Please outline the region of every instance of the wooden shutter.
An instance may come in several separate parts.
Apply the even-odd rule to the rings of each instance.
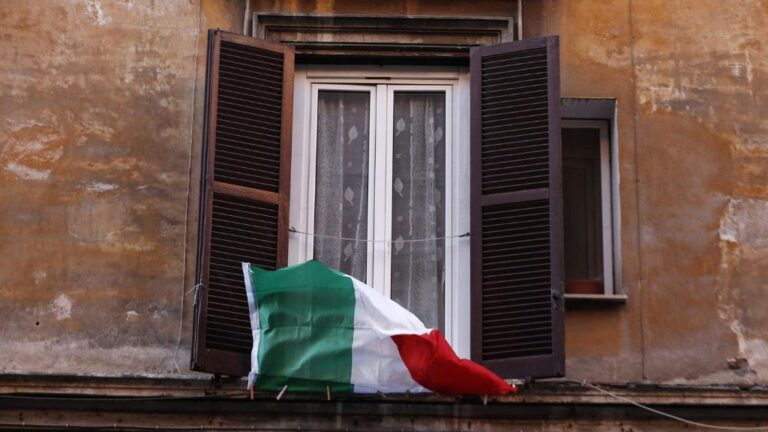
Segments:
[[[471,53],[471,167],[472,333],[472,357],[506,378],[531,378],[564,375],[563,288],[563,256],[558,37],[548,37],[475,48]]]
[[[200,288],[196,303],[192,366],[193,370],[232,375],[245,375],[249,371],[252,337],[241,263],[247,261],[270,269],[287,265],[291,132],[294,53],[290,47],[258,39],[211,30],[209,34],[204,133],[197,277]]]

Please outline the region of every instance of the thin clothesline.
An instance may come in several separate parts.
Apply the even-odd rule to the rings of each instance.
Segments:
[[[372,243],[409,243],[422,242],[437,241],[458,238],[470,237],[470,233],[468,232],[458,235],[435,237],[431,238],[415,239],[391,240],[378,240],[347,237],[333,236],[315,233],[306,232],[297,230],[293,227],[289,228],[289,232],[302,235],[339,240]]]

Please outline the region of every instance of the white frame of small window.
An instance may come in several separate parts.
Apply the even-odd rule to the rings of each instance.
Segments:
[[[446,91],[446,97],[446,138],[446,210],[446,236],[458,235],[468,232],[470,227],[469,200],[469,154],[469,73],[467,68],[452,67],[378,66],[324,66],[296,65],[294,79],[294,100],[290,226],[304,232],[311,232],[314,225],[309,214],[314,212],[314,187],[316,136],[316,105],[318,91],[322,89],[355,90],[370,89],[372,96],[371,120],[369,137],[371,150],[376,152],[375,163],[372,162],[369,179],[369,211],[376,216],[371,208],[375,195],[386,193],[385,225],[378,220],[369,225],[369,239],[385,239],[391,232],[391,190],[392,162],[387,156],[391,151],[393,121],[391,114],[395,91]],[[470,281],[469,277],[470,247],[469,237],[446,239],[445,256],[445,336],[459,356],[470,357]],[[368,243],[374,253],[369,253],[368,280],[382,293],[389,296],[391,291],[383,277],[390,278],[389,243]],[[311,256],[313,243],[307,235],[290,234],[289,239],[289,264],[301,263]],[[386,176],[376,175],[375,168],[382,160],[386,161]],[[384,271],[371,273],[375,267],[382,265],[384,259]],[[384,112],[376,112],[378,107],[385,107]],[[380,137],[387,137],[380,143]]]
[[[597,120],[563,119],[561,123],[561,128],[566,129],[578,128],[599,129],[600,144],[600,174],[602,249],[603,263],[603,278],[604,296],[610,296],[616,294],[615,273],[615,262],[619,262],[616,255],[618,250],[614,244],[617,234],[613,228],[618,225],[614,223],[616,201],[613,197],[617,196],[614,192],[618,187],[618,171],[615,162],[615,152],[609,134],[609,122]],[[580,295],[566,294],[571,297]]]

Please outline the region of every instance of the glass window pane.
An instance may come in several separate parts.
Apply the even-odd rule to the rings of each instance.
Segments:
[[[589,280],[601,283],[603,278],[601,190],[600,169],[600,131],[596,128],[563,128],[562,133],[563,195],[564,201],[564,227],[565,275],[566,281]]]
[[[418,93],[414,92],[395,92],[393,118],[392,251],[391,288],[392,298],[415,314],[429,327],[444,330],[445,279],[444,240],[410,242],[407,240],[445,237],[445,120],[445,92]]]
[[[370,93],[345,91],[319,91],[317,113],[316,185],[315,189],[314,226],[314,257],[329,266],[352,276],[366,282],[367,264],[367,245],[366,241],[368,232],[369,127]],[[359,239],[355,240],[342,240],[338,238]]]

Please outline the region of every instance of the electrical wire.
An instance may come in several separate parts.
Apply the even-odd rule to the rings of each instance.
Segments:
[[[596,385],[587,382],[586,380],[582,381],[568,380],[571,382],[577,383],[590,388],[637,407],[664,417],[678,421],[686,424],[703,428],[718,430],[741,431],[768,431],[768,426],[756,426],[752,427],[732,426],[722,426],[698,422],[690,420],[659,410],[652,408],[648,406],[606,390]]]
[[[202,0],[199,0],[198,6],[197,29],[195,37],[194,76],[194,81],[192,96],[192,107],[193,107],[190,124],[190,143],[187,173],[188,182],[187,187],[187,197],[185,205],[184,238],[188,239],[189,213],[189,204],[191,197],[192,166],[194,139],[194,125],[195,111],[194,109],[197,96],[197,79],[198,75],[199,43],[200,30],[202,10]],[[177,359],[182,337],[184,320],[185,292],[185,282],[187,266],[187,245],[185,240],[183,252],[182,275],[182,293],[180,301],[180,314],[178,334],[173,357],[173,362],[176,374],[181,372]]]
[[[351,241],[371,243],[411,243],[420,242],[439,241],[449,239],[470,237],[470,232],[458,235],[436,237],[430,238],[414,239],[392,240],[379,240],[347,237],[333,236],[315,233],[312,233],[298,230],[293,227],[289,228],[289,233],[298,234],[319,238],[323,238],[347,241]]]

